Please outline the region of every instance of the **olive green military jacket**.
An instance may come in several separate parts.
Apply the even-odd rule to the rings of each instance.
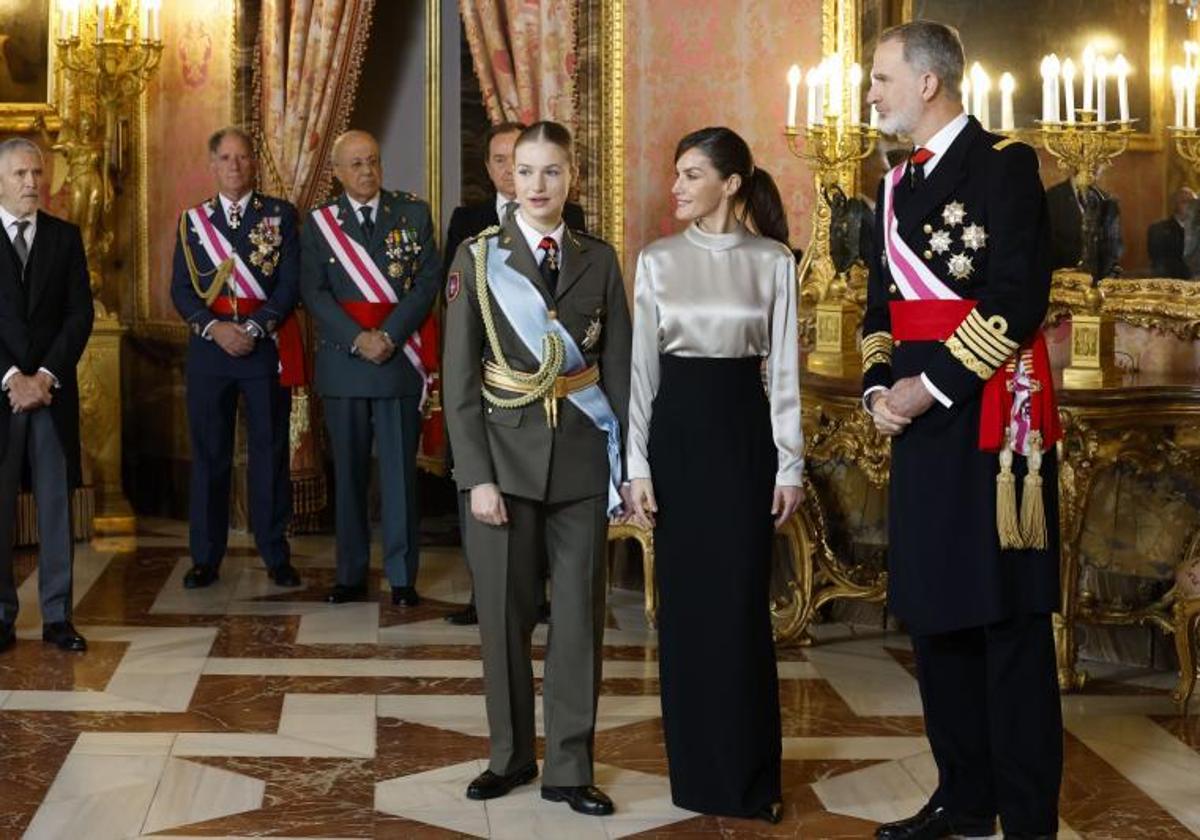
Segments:
[[[481,391],[484,362],[494,359],[481,315],[477,287],[474,248],[483,239],[489,250],[504,249],[508,265],[528,279],[579,346],[588,365],[599,365],[600,385],[620,423],[624,440],[628,413],[632,327],[618,260],[613,248],[601,240],[567,229],[563,238],[561,271],[553,296],[542,279],[536,261],[514,218],[460,244],[447,278],[447,308],[443,365],[443,406],[454,455],[456,481],[461,491],[486,483],[496,483],[503,493],[553,503],[606,494],[610,477],[606,435],[567,399],[559,400],[557,428],[550,428],[542,401],[517,409],[496,408],[485,401]],[[533,372],[540,366],[492,299],[492,311],[500,346],[513,370]],[[501,397],[516,396],[511,392],[491,389]]]

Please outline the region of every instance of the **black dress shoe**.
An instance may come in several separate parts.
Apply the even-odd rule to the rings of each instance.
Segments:
[[[782,802],[777,801],[769,804],[760,809],[755,815],[755,818],[760,819],[772,824],[778,824],[782,821],[783,815],[783,806]]]
[[[969,837],[986,837],[992,835],[995,824],[994,818],[952,817],[944,807],[935,806],[930,803],[925,806],[913,817],[879,826],[875,833],[876,840],[937,840],[957,835]]]
[[[391,596],[393,605],[399,605],[407,607],[414,607],[418,606],[420,602],[420,598],[414,587],[410,586],[392,587]]]
[[[183,585],[185,589],[192,589],[208,587],[219,579],[219,574],[216,566],[195,564],[186,574],[183,580]]]
[[[355,601],[365,600],[366,596],[366,585],[351,586],[340,584],[336,584],[328,594],[326,599],[328,603],[337,604]]]
[[[283,587],[297,587],[301,585],[301,579],[296,569],[289,563],[285,563],[275,568],[268,571],[272,581],[277,585]]]
[[[0,623],[0,652],[7,650],[15,644],[16,639],[14,627],[10,624],[4,623]]]
[[[474,625],[478,624],[478,616],[474,604],[470,604],[461,610],[449,614],[444,617],[446,621],[454,625],[463,626]]]
[[[62,650],[74,652],[86,651],[87,647],[86,640],[80,635],[69,621],[44,624],[42,636],[44,641],[55,645]]]
[[[610,798],[599,789],[593,785],[560,787],[543,785],[541,789],[541,795],[544,800],[555,802],[566,802],[572,810],[582,814],[594,816],[606,816],[614,813],[614,806]]]
[[[494,774],[491,770],[486,770],[472,781],[467,787],[466,794],[467,798],[474,800],[485,800],[504,796],[516,787],[529,783],[538,775],[538,769],[536,763],[532,763],[507,775]]]

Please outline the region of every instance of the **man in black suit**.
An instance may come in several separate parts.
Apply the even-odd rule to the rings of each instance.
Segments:
[[[1177,190],[1172,197],[1173,216],[1150,225],[1147,234],[1149,255],[1151,263],[1151,277],[1186,279],[1192,275],[1184,259],[1185,229],[1196,195],[1190,188],[1184,187]]]
[[[878,827],[879,840],[931,840],[954,835],[991,836],[999,815],[1005,838],[1053,838],[1057,829],[1063,736],[1051,615],[1059,605],[1059,536],[1055,442],[1060,436],[1048,355],[1040,328],[1048,307],[1051,278],[1049,224],[1036,153],[1029,145],[989,133],[961,110],[962,46],[955,29],[929,21],[916,21],[885,31],[875,51],[869,100],[879,111],[881,132],[910,137],[916,145],[908,159],[885,176],[875,211],[879,241],[871,255],[863,333],[863,397],[878,430],[892,439],[888,518],[888,606],[912,636],[926,731],[938,770],[938,788],[917,815]]]
[[[475,236],[485,229],[500,224],[517,206],[514,178],[514,148],[517,137],[526,126],[516,122],[503,122],[490,127],[486,136],[486,170],[495,190],[495,195],[487,201],[458,207],[453,211],[446,235],[443,268],[443,280],[448,273],[459,246],[463,241]],[[586,233],[584,211],[577,203],[567,202],[564,207],[564,220],[567,228]],[[447,621],[460,625],[472,625],[478,623],[473,594],[471,601],[466,607],[447,616]],[[545,621],[548,614],[548,605],[543,602],[539,609],[541,620]],[[464,521],[465,511],[461,509],[462,497],[460,493],[460,525]],[[452,465],[452,453],[447,446],[447,461]]]
[[[0,239],[0,372],[10,411],[0,411],[0,651],[12,645],[19,601],[13,572],[12,541],[17,496],[24,466],[28,461],[36,505],[40,543],[38,573],[44,640],[68,651],[86,651],[86,642],[72,625],[72,572],[71,493],[81,482],[78,389],[75,370],[92,330],[94,312],[80,228],[38,210],[44,158],[38,146],[27,140],[15,137],[0,144],[0,221],[5,233]]]

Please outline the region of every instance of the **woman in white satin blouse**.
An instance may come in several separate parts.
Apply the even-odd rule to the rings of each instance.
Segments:
[[[777,680],[769,608],[769,593],[773,532],[795,513],[802,500],[803,448],[800,412],[795,261],[788,246],[786,217],[775,182],[754,161],[744,140],[728,128],[707,128],[685,136],[676,149],[675,217],[689,224],[682,233],[653,242],[641,252],[637,265],[627,468],[632,485],[633,517],[655,531],[661,694],[673,800],[678,806],[702,813],[779,820],[782,812],[780,777],[781,739]]]

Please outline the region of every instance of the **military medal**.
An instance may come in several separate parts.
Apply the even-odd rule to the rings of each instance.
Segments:
[[[952,228],[957,226],[963,223],[966,217],[966,211],[964,205],[958,201],[946,204],[942,211],[942,216],[944,223]]]
[[[930,238],[930,249],[936,253],[940,254],[949,251],[951,244],[951,236],[949,232],[944,230],[939,230],[934,232]]]
[[[388,276],[394,279],[400,278],[402,271],[402,265],[398,262],[389,262],[387,269]]]
[[[950,273],[956,280],[964,280],[970,277],[973,270],[972,259],[964,253],[954,254],[949,258],[948,263]]]
[[[249,257],[251,264],[257,267],[264,275],[269,276],[273,273],[280,259],[279,249],[282,243],[282,236],[280,230],[280,220],[275,217],[269,217],[261,220],[250,232],[248,238],[256,250]]]
[[[600,317],[597,316],[590,320],[585,332],[584,338],[581,344],[582,350],[590,350],[598,344],[602,330],[602,322]]]
[[[962,240],[966,248],[973,250],[978,250],[983,248],[986,244],[987,234],[983,226],[976,224],[972,224],[965,227],[963,231]]]

